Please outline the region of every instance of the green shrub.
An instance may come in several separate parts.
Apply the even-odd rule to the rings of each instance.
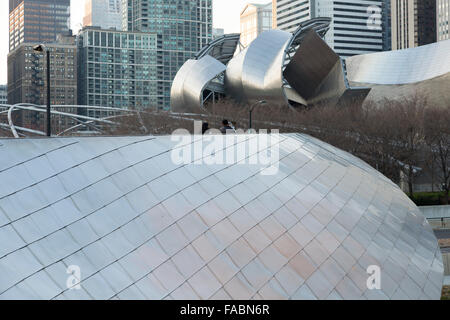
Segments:
[[[442,296],[441,300],[450,300],[450,286],[444,286],[442,290]]]
[[[409,197],[414,201],[417,206],[429,206],[440,205],[442,204],[442,200],[444,197],[444,193],[442,192],[421,192],[419,193],[414,193],[414,197]]]

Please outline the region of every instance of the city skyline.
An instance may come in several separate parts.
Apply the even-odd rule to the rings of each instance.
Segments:
[[[247,2],[258,3],[267,3],[267,0],[256,0],[252,1],[242,0],[235,0],[228,2],[217,0],[213,0],[213,28],[224,28],[226,33],[239,32],[240,27],[239,14]],[[0,47],[0,84],[7,84],[7,62],[9,35],[8,1],[0,1],[0,10],[3,14],[3,19],[0,19],[0,41],[2,45]],[[71,0],[71,28],[76,32],[80,29],[84,13],[84,0]],[[225,12],[229,14],[222,14]]]
[[[0,25],[0,165],[0,301],[112,300],[175,301],[175,308],[160,308],[168,319],[193,316],[212,318],[262,316],[285,319],[271,303],[278,300],[294,307],[289,314],[298,314],[297,300],[450,300],[450,49],[449,30],[450,0],[189,0],[2,0],[0,10],[10,14]],[[213,300],[219,307],[206,307],[204,300]]]

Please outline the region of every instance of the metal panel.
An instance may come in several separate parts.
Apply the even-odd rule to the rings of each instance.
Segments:
[[[418,82],[441,76],[450,72],[450,39],[432,44],[408,49],[360,55],[346,59],[347,69],[349,81],[361,83],[378,84],[405,84]]]
[[[168,137],[156,137],[151,143],[155,146],[163,146],[169,152],[159,155],[149,149],[145,139],[128,137],[125,142],[136,146],[131,148],[114,138],[72,138],[81,156],[73,157],[70,169],[60,161],[65,161],[65,139],[5,140],[0,141],[7,149],[13,165],[0,171],[11,180],[24,167],[30,174],[20,183],[13,183],[18,192],[0,197],[0,299],[183,299],[396,299],[440,299],[444,268],[438,244],[432,230],[420,212],[397,186],[359,159],[306,135],[286,134],[276,141],[280,148],[280,170],[270,177],[261,176],[262,165],[256,170],[243,161],[226,167],[201,165],[177,166],[170,163],[170,150],[174,148]],[[365,288],[366,270],[372,264],[382,268],[382,290],[374,292]],[[80,291],[66,288],[67,266],[79,266],[81,270]],[[126,154],[127,166],[119,164],[106,165],[98,154]],[[46,157],[53,152],[50,145],[61,145],[58,156]],[[144,168],[134,160],[133,154],[144,163],[158,163]],[[27,148],[31,143],[36,146],[32,159]],[[42,167],[47,169],[41,174],[33,174]],[[60,168],[67,171],[52,171],[47,168]],[[141,171],[147,169],[153,170],[149,175]]]
[[[292,37],[291,33],[286,32],[279,30],[270,30],[263,33],[257,38],[242,52],[230,61],[225,76],[225,83],[227,91],[231,94],[234,99],[247,103],[263,100],[277,104],[288,104],[283,89],[282,71],[286,45]]]
[[[225,71],[226,68],[224,64],[208,55],[206,55],[198,60],[188,60],[181,68],[174,79],[171,91],[171,110],[175,112],[184,113],[189,113],[202,112],[203,102],[203,92],[208,84],[218,76]]]
[[[316,95],[319,87],[335,66],[336,64],[340,64],[340,57],[311,29],[305,36],[299,48],[289,63],[284,72],[284,76],[291,86],[304,98],[309,99]],[[343,72],[341,68],[341,82],[344,83]]]
[[[221,37],[215,39],[197,53],[195,57],[196,59],[200,59],[205,56],[209,55],[221,62],[222,64],[227,65],[228,63],[233,57],[240,44],[240,34],[236,33],[237,34],[227,34]]]

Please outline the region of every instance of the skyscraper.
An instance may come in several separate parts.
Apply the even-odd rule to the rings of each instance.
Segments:
[[[48,42],[54,42],[59,34],[63,34],[68,32],[70,28],[70,0],[9,0],[9,48],[11,52],[13,50],[22,43],[27,42],[33,42],[37,43]]]
[[[181,1],[179,0],[123,0],[122,8],[123,16],[123,29],[129,31],[135,31],[148,32],[157,35],[158,46],[162,57],[162,65],[158,66],[158,90],[159,102],[167,108],[170,106],[170,91],[172,82],[177,72],[184,62],[190,58],[196,53],[212,39],[212,0]]]
[[[121,0],[87,0],[85,3],[85,14],[83,20],[83,26],[94,26],[99,27],[103,29],[107,29],[114,28],[117,30],[122,30],[122,19]]]
[[[437,0],[436,8],[437,10],[437,40],[439,41],[446,40],[450,39],[449,29],[450,27],[449,25],[450,21],[450,0]]]
[[[272,29],[272,2],[267,4],[247,4],[242,11],[240,15],[241,42],[245,47],[249,44],[260,34],[265,31]]]
[[[33,47],[39,42],[29,42],[21,44],[14,50],[9,53],[8,58],[8,104],[29,103],[39,105],[46,105],[47,89],[46,74],[47,70],[45,53],[33,51]],[[77,54],[75,40],[75,36],[67,36],[59,35],[56,42],[45,44],[50,51],[51,63],[50,71],[51,83],[51,105],[77,105],[77,74],[76,70],[77,60]],[[43,114],[34,114],[27,113],[19,123],[23,126],[36,129],[43,129]],[[71,110],[67,109],[68,111],[76,113],[76,110]]]
[[[0,85],[0,105],[3,105],[7,104],[7,85]]]
[[[79,103],[83,105],[90,105],[121,108],[140,109],[152,107],[164,107],[158,100],[157,66],[161,59],[158,55],[157,46],[157,36],[154,34],[138,32],[109,30],[102,29],[95,27],[84,27],[78,35],[78,87]]]
[[[392,49],[394,50],[410,48],[416,47],[436,42],[437,38],[437,21],[436,16],[437,12],[436,5],[437,0],[391,0],[392,28]]]
[[[390,47],[386,45],[389,41],[389,8],[386,4],[388,0],[375,0],[371,1],[361,0],[348,0],[344,1],[322,0],[275,0],[273,4],[276,28],[290,32],[296,31],[300,23],[315,17],[332,17],[332,23],[330,29],[325,38],[326,42],[338,54],[343,58],[359,54],[382,51]]]
[[[391,31],[392,27],[392,23],[391,18],[392,20],[391,7],[391,0],[383,0],[382,18],[383,38],[383,51],[391,51],[392,49],[392,33]]]
[[[282,30],[286,31],[291,32],[295,31],[298,27],[300,23],[310,19],[314,17],[312,7],[314,4],[315,0],[273,0],[273,14],[274,20],[273,27]]]

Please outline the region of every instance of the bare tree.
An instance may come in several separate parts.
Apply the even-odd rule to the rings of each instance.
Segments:
[[[414,180],[420,166],[423,161],[423,154],[425,142],[424,119],[427,109],[427,102],[418,94],[410,98],[406,98],[400,101],[385,101],[384,106],[374,113],[381,116],[377,121],[384,121],[379,123],[378,135],[383,141],[382,143],[387,155],[395,159],[401,167],[407,181],[409,193],[412,197],[414,194]]]
[[[381,104],[367,103],[363,106],[353,103],[338,106],[325,104],[294,109],[284,105],[263,104],[255,107],[252,119],[254,129],[278,129],[282,133],[295,132],[306,133],[351,153],[364,160],[397,183],[400,181],[400,172],[404,172],[410,195],[414,194],[414,182],[417,169],[423,166],[425,159],[433,155],[433,165],[440,168],[440,179],[448,195],[449,183],[449,135],[448,131],[449,115],[441,110],[429,108],[422,94],[418,93],[413,97],[394,100],[385,100]],[[147,111],[121,118],[118,125],[106,130],[104,134],[118,135],[171,134],[175,129],[184,128],[193,133],[194,121],[208,122],[210,128],[220,128],[223,119],[229,120],[238,128],[247,130],[249,122],[249,105],[239,104],[227,98],[206,107],[204,114],[193,114],[185,115],[175,114],[165,111]]]
[[[429,147],[431,163],[431,169],[433,174],[435,167],[438,171],[437,176],[442,187],[443,191],[445,191],[445,200],[446,204],[449,204],[450,192],[450,109],[445,109],[433,107],[426,112],[424,124],[426,141]]]

